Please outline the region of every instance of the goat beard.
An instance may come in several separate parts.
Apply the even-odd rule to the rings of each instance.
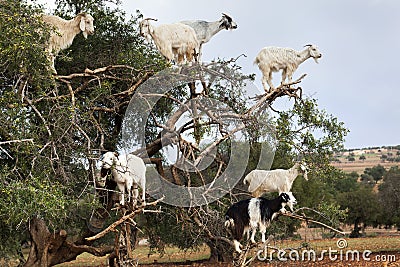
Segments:
[[[318,63],[318,58],[316,57],[313,58],[316,64],[317,63],[318,65],[319,61]]]

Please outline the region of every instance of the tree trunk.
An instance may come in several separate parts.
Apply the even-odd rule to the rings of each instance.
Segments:
[[[350,234],[349,237],[352,238],[357,238],[361,236],[360,233],[360,229],[358,225],[359,225],[360,219],[361,218],[356,218],[356,219],[354,223],[354,228]]]
[[[30,222],[31,247],[28,258],[23,267],[46,267],[55,265],[61,263],[71,261],[76,259],[76,257],[84,252],[90,253],[96,256],[103,256],[113,251],[113,247],[106,247],[98,248],[90,246],[89,242],[80,244],[67,241],[67,233],[64,229],[57,232],[50,232],[47,227],[45,222],[42,219],[34,218]]]
[[[210,249],[210,256],[209,260],[211,263],[222,262],[232,262],[233,258],[233,251],[230,246],[229,246],[224,242],[218,242],[207,241],[207,244]]]
[[[40,267],[51,266],[62,261],[59,260],[67,255],[63,254],[68,254],[66,250],[60,255],[59,250],[65,241],[68,233],[64,230],[54,233],[50,233],[44,221],[40,219],[35,218],[30,221],[30,234],[32,239],[32,243],[29,255],[27,260],[24,266],[36,267]]]

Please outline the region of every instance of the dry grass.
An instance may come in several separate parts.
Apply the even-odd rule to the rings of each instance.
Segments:
[[[175,247],[167,247],[164,255],[162,256],[158,253],[149,254],[149,247],[145,246],[138,246],[133,252],[134,258],[137,259],[140,264],[163,263],[179,262],[194,261],[204,260],[209,258],[210,254],[209,248],[205,245],[194,251],[183,251]],[[68,267],[101,266],[107,266],[107,256],[103,257],[96,257],[92,255],[87,253],[82,253],[76,260],[72,262],[55,265],[58,267]]]
[[[153,265],[157,264],[157,266],[174,266],[173,263],[187,263],[187,265],[192,265],[188,262],[193,262],[206,259],[209,257],[210,253],[207,247],[203,246],[197,251],[185,252],[173,247],[166,248],[166,254],[162,257],[158,254],[148,255],[149,251],[148,246],[139,246],[133,253],[141,265]],[[400,248],[400,236],[379,236],[375,237],[360,238],[350,239],[346,239],[348,245],[345,249],[362,251],[369,250],[375,253],[382,253],[386,255],[399,254]],[[107,266],[107,262],[106,257],[95,257],[89,254],[85,253],[78,257],[76,261],[57,265],[59,267],[66,267]],[[308,249],[312,249],[318,253],[329,248],[338,250],[337,243],[337,238],[333,239],[321,239],[308,241]],[[297,248],[304,244],[304,240],[298,240],[294,241],[290,240],[284,240],[271,243],[270,245],[282,248]],[[277,261],[275,264],[267,265],[261,265],[264,266],[287,266]],[[345,266],[381,266],[379,265],[358,265],[354,263]],[[205,263],[197,264],[195,266],[215,266]],[[336,263],[332,265],[322,265],[325,266],[343,266]],[[400,260],[398,256],[396,259]]]
[[[349,173],[353,172],[357,172],[358,174],[362,174],[366,168],[370,168],[379,164],[383,166],[387,169],[393,166],[400,166],[400,162],[394,162],[382,161],[381,158],[382,155],[386,155],[387,153],[391,153],[396,156],[397,150],[388,151],[383,149],[381,152],[370,152],[363,154],[366,159],[362,160],[359,159],[360,155],[354,155],[355,161],[351,162],[346,159],[347,155],[338,155],[336,158],[341,162],[332,162],[331,165],[343,170],[345,172]]]

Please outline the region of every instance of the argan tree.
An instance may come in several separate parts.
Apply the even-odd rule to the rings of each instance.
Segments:
[[[399,167],[395,166],[386,171],[383,177],[383,183],[379,186],[379,190],[378,195],[380,204],[382,208],[381,213],[380,223],[390,228],[392,225],[396,225],[399,230],[400,218],[400,214],[398,209],[400,202],[400,190],[398,181],[400,177],[400,172]]]
[[[72,46],[58,56],[56,64],[59,76],[52,76],[44,51],[44,45],[51,29],[41,21],[40,15],[42,11],[29,5],[24,1],[1,1],[0,5],[1,21],[1,63],[0,106],[1,110],[0,121],[2,126],[0,132],[0,214],[1,256],[17,255],[22,244],[30,239],[32,246],[25,266],[50,266],[73,259],[84,251],[97,255],[104,255],[114,250],[112,246],[95,246],[83,238],[94,234],[95,226],[102,225],[107,218],[112,197],[99,199],[95,189],[92,162],[104,150],[114,150],[125,110],[134,91],[143,81],[164,67],[163,62],[153,50],[144,45],[137,32],[137,16],[126,22],[124,12],[107,8],[102,0],[85,5],[85,11],[91,13],[96,21],[96,33],[85,41],[81,35],[76,37]],[[74,16],[73,10],[82,11],[77,8],[64,13],[63,17],[68,19]],[[72,236],[80,238],[69,241]],[[93,217],[98,222],[93,226]]]
[[[103,1],[58,1],[57,14],[68,19],[82,11],[90,12],[95,19],[96,33],[85,40],[77,35],[72,46],[59,55],[56,62],[57,76],[51,76],[43,47],[50,30],[40,19],[41,10],[28,5],[22,1],[0,2],[2,33],[0,55],[2,61],[0,83],[0,161],[0,235],[4,241],[0,246],[1,256],[20,254],[20,245],[27,240],[31,241],[31,250],[25,266],[50,266],[75,259],[77,255],[87,252],[100,256],[116,250],[115,236],[110,229],[121,225],[136,216],[153,246],[162,249],[163,244],[173,244],[183,249],[194,248],[204,243],[210,247],[212,261],[227,261],[233,257],[229,239],[223,226],[224,212],[231,203],[248,196],[240,181],[241,177],[254,168],[289,167],[300,157],[310,165],[312,179],[329,179],[332,170],[328,165],[330,157],[335,150],[340,149],[347,131],[341,122],[318,107],[316,99],[304,97],[299,85],[304,76],[269,93],[257,92],[252,84],[255,75],[243,74],[235,58],[171,69],[153,47],[138,36],[137,27],[140,14],[125,22],[125,15],[121,10],[108,8]],[[115,203],[115,191],[96,188],[94,164],[102,152],[107,150],[133,153],[158,166],[149,165],[147,173],[148,199],[163,200],[160,212],[141,213],[141,208],[113,216],[108,212]],[[287,110],[276,110],[273,103],[280,98],[289,98],[293,106]],[[107,189],[115,189],[110,180]]]

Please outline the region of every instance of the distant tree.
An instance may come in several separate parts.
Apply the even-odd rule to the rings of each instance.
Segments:
[[[347,209],[348,211],[347,215],[346,222],[354,225],[353,230],[350,237],[360,237],[360,230],[364,230],[367,225],[370,225],[375,223],[378,217],[378,215],[381,209],[377,194],[373,192],[371,187],[367,187],[359,183],[355,190],[339,194],[337,198],[340,205],[341,209]]]
[[[382,156],[381,154],[380,160],[381,158],[382,162],[385,162],[386,159],[387,161],[388,155],[384,154]]]
[[[359,160],[365,161],[366,159],[365,155],[361,155],[359,158]]]
[[[348,156],[347,159],[349,162],[354,162],[355,161],[355,157],[353,156]]]
[[[380,180],[381,180],[383,176],[386,172],[385,168],[381,165],[379,164],[371,168],[367,168],[364,170],[364,174],[371,176],[375,182],[376,183]]]
[[[362,173],[360,178],[362,179],[360,179],[362,183],[367,184],[373,185],[375,182],[374,183],[374,179],[371,175],[363,173],[363,175]]]
[[[346,174],[346,176],[357,180],[359,176],[359,174],[357,172],[353,171],[353,172]]]
[[[379,190],[378,197],[379,195],[379,200],[384,208],[382,211],[381,223],[390,226],[396,224],[399,229],[400,221],[400,209],[399,211],[400,203],[400,170],[398,166],[396,166],[391,168],[387,171],[383,177],[383,183],[379,186]]]

